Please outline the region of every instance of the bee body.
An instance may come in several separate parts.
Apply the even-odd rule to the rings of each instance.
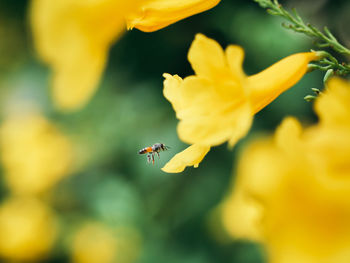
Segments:
[[[161,143],[157,143],[151,146],[147,147],[146,147],[138,151],[140,152],[137,153],[142,154],[146,154],[147,152],[147,157],[148,163],[152,161],[153,165],[154,163],[154,155],[157,154],[159,158],[160,157],[159,152],[164,151],[169,149],[170,147],[165,145]]]
[[[142,149],[139,151],[139,154],[143,154],[152,152],[152,150],[153,152],[152,147],[146,147]]]

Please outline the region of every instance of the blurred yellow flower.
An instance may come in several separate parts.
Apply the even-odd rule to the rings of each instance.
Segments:
[[[121,263],[130,263],[135,261],[139,253],[139,239],[138,232],[132,228],[112,229],[107,226],[97,222],[91,222],[85,224],[78,230],[73,239],[72,252],[72,261],[75,263],[112,263],[116,262]]]
[[[316,101],[315,108],[320,119],[319,123],[304,130],[296,119],[287,118],[277,130],[273,139],[260,140],[250,145],[241,158],[238,170],[238,175],[233,192],[226,200],[221,207],[223,225],[232,236],[238,238],[245,238],[262,242],[265,246],[271,263],[327,263],[332,262],[345,263],[349,262],[350,256],[350,109],[350,84],[340,79],[331,79],[328,84],[328,88]]]
[[[188,59],[196,74],[183,79],[176,75],[164,74],[164,96],[171,102],[177,117],[180,121],[178,125],[178,134],[181,140],[190,144],[200,145],[204,149],[221,144],[227,141],[231,147],[247,133],[252,123],[253,115],[270,103],[280,94],[294,85],[305,73],[309,62],[318,58],[317,54],[312,52],[295,54],[285,58],[261,72],[251,76],[245,76],[242,67],[244,53],[241,47],[233,45],[228,46],[225,53],[217,42],[198,33],[188,53]],[[188,159],[186,152],[181,152],[162,169],[166,172],[176,173],[183,171],[186,166],[194,165]],[[197,156],[190,159],[202,159],[207,151],[198,151]]]
[[[56,238],[57,230],[57,225],[52,211],[44,204],[35,199],[30,199],[10,198],[0,205],[0,231],[1,235],[0,242],[0,257],[11,262],[25,261],[38,262],[42,259],[45,258],[51,249]]]
[[[180,1],[172,0],[94,0],[90,1],[80,0],[62,0],[58,1],[46,0],[32,0],[31,11],[31,23],[35,44],[41,58],[53,68],[53,98],[58,107],[65,110],[73,110],[83,106],[95,92],[106,63],[108,50],[111,45],[126,28],[127,21],[129,28],[135,27],[145,31],[153,31],[159,29],[186,17],[206,10],[216,5],[220,0],[184,0]]]
[[[56,127],[41,116],[37,114],[32,113],[24,116],[9,117],[0,127],[0,143],[1,159],[4,169],[4,179],[10,189],[16,194],[36,194],[47,190],[59,181],[60,179],[68,174],[70,165],[72,160],[72,149],[70,141],[62,134],[58,131]]]

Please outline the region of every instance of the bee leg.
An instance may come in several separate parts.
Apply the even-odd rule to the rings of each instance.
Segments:
[[[148,153],[147,156],[147,162],[150,163],[151,161],[151,154]]]
[[[154,166],[154,151],[151,156],[152,156],[152,163]]]
[[[159,158],[160,160],[160,154],[157,152],[156,152]]]

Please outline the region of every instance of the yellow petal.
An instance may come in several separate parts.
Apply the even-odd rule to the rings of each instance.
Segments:
[[[194,76],[187,77],[184,81],[176,75],[172,76],[168,74],[164,74],[165,79],[164,84],[164,96],[171,102],[176,113],[178,119],[192,118],[201,115],[208,115],[217,110],[216,106],[218,101],[220,101],[220,97],[216,94],[215,89],[211,83],[204,79],[200,79]]]
[[[191,45],[188,55],[188,59],[191,65],[197,76],[201,76],[207,78],[214,78],[214,80],[218,76],[222,75],[222,71],[226,71],[228,69],[225,69],[227,66],[224,52],[220,45],[214,40],[207,37],[201,34],[197,34],[194,40]]]
[[[247,239],[257,241],[262,241],[262,229],[261,222],[263,214],[261,205],[257,202],[247,196],[241,191],[235,191],[232,195],[227,198],[221,205],[221,219],[224,227],[228,234],[234,238]]]
[[[88,51],[84,51],[82,47],[79,52],[75,53],[74,59],[71,55],[71,64],[59,66],[54,68],[52,83],[52,95],[55,105],[62,110],[72,110],[81,108],[87,103],[94,94],[98,87],[98,84],[106,63],[106,56],[107,50],[96,51],[95,55]]]
[[[242,47],[235,45],[231,45],[226,48],[225,52],[227,60],[228,65],[234,77],[240,79],[242,82],[245,75],[243,69],[244,51]]]
[[[190,118],[197,115],[212,115],[224,108],[226,112],[230,106],[234,104],[238,106],[244,103],[248,104],[248,100],[243,88],[234,81],[230,81],[229,77],[217,79],[218,80],[213,81],[206,78],[201,78],[194,76],[189,76],[183,80],[177,75],[172,76],[166,73],[163,76],[165,77],[163,94],[172,104],[178,119]]]
[[[137,1],[118,1],[106,0],[96,1],[62,0],[58,1],[44,0],[33,0],[31,7],[31,24],[34,37],[34,42],[41,58],[53,68],[53,97],[54,101],[60,108],[68,110],[79,108],[85,104],[93,94],[97,88],[97,84],[105,67],[108,49],[112,42],[118,37],[125,27],[124,14],[130,10]]]
[[[252,122],[252,118],[249,105],[238,108],[231,108],[232,112],[208,116],[198,117],[194,119],[186,119],[179,122],[177,130],[180,139],[187,143],[202,143],[208,145],[215,146],[223,143],[228,140],[231,146],[232,146],[248,132]]]
[[[137,9],[127,15],[126,18],[128,29],[136,28],[142,31],[149,32],[155,31],[165,27],[180,20],[193,15],[207,10],[212,8],[220,2],[220,0],[149,0],[144,3],[140,5]]]
[[[331,127],[320,125],[308,129],[308,140],[304,143],[308,150],[307,153],[313,163],[315,170],[317,170],[318,179],[323,180],[326,187],[328,187],[332,192],[331,196],[334,198],[340,195],[340,199],[346,200],[342,195],[348,196],[348,189],[350,189],[350,132],[350,119],[347,120],[349,126],[341,126],[340,123]]]
[[[320,118],[321,123],[325,125],[345,125],[350,126],[350,108],[349,104],[350,98],[350,83],[346,81],[339,78],[333,78],[328,81],[327,86],[327,91],[319,96],[315,103],[315,110],[317,114]]]
[[[239,140],[247,134],[251,126],[253,121],[253,117],[251,114],[251,106],[248,104],[245,105],[235,111],[235,115],[231,115],[231,123],[234,127],[234,129],[231,134],[229,138],[228,143],[230,147],[234,147],[234,146],[237,142]]]
[[[296,118],[292,117],[286,117],[277,129],[275,134],[275,138],[274,138],[277,146],[282,149],[286,151],[286,152],[294,150],[300,143],[300,137],[302,133],[302,127],[298,120]]]
[[[263,198],[265,200],[276,191],[283,180],[283,176],[280,176],[285,169],[286,162],[281,155],[280,151],[276,150],[270,140],[260,140],[262,141],[257,141],[248,146],[244,151],[239,163],[238,170],[237,185],[245,192],[252,193],[254,197]]]
[[[186,105],[185,100],[186,102],[187,98],[183,98],[184,96],[183,97],[181,86],[183,82],[182,78],[177,75],[173,76],[167,73],[164,73],[163,76],[165,79],[163,83],[164,85],[163,94],[166,99],[171,102],[172,105],[177,115],[180,111],[184,110]]]
[[[189,144],[201,144],[215,146],[223,143],[229,140],[232,145],[240,138],[246,134],[250,127],[252,119],[252,115],[250,106],[247,101],[245,95],[241,92],[240,88],[235,92],[238,96],[234,97],[224,97],[217,91],[226,88],[235,90],[236,86],[220,86],[220,83],[212,83],[206,79],[202,79],[197,77],[192,76],[185,79],[179,89],[177,100],[182,101],[184,105],[184,109],[177,112],[177,116],[180,120],[178,127],[178,132],[180,139]]]
[[[257,74],[247,77],[248,84],[248,88],[250,92],[252,106],[255,113],[259,111],[271,102],[282,93],[297,83],[306,72],[308,63],[319,58],[317,54],[313,52],[309,52],[305,53],[300,53],[289,56],[276,63],[263,71]]]
[[[185,168],[187,166],[193,166],[197,168],[199,164],[208,152],[210,149],[210,147],[196,144],[190,146],[183,151],[175,155],[162,169],[164,172],[171,173],[178,173],[182,172]]]

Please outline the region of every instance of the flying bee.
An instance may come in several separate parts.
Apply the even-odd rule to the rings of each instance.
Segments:
[[[153,165],[154,163],[154,155],[157,154],[160,159],[160,157],[159,152],[162,151],[168,150],[170,147],[165,145],[161,143],[156,143],[152,146],[146,147],[138,151],[140,152],[137,153],[142,154],[146,154],[147,152],[147,160],[149,164],[151,161],[152,160]]]

